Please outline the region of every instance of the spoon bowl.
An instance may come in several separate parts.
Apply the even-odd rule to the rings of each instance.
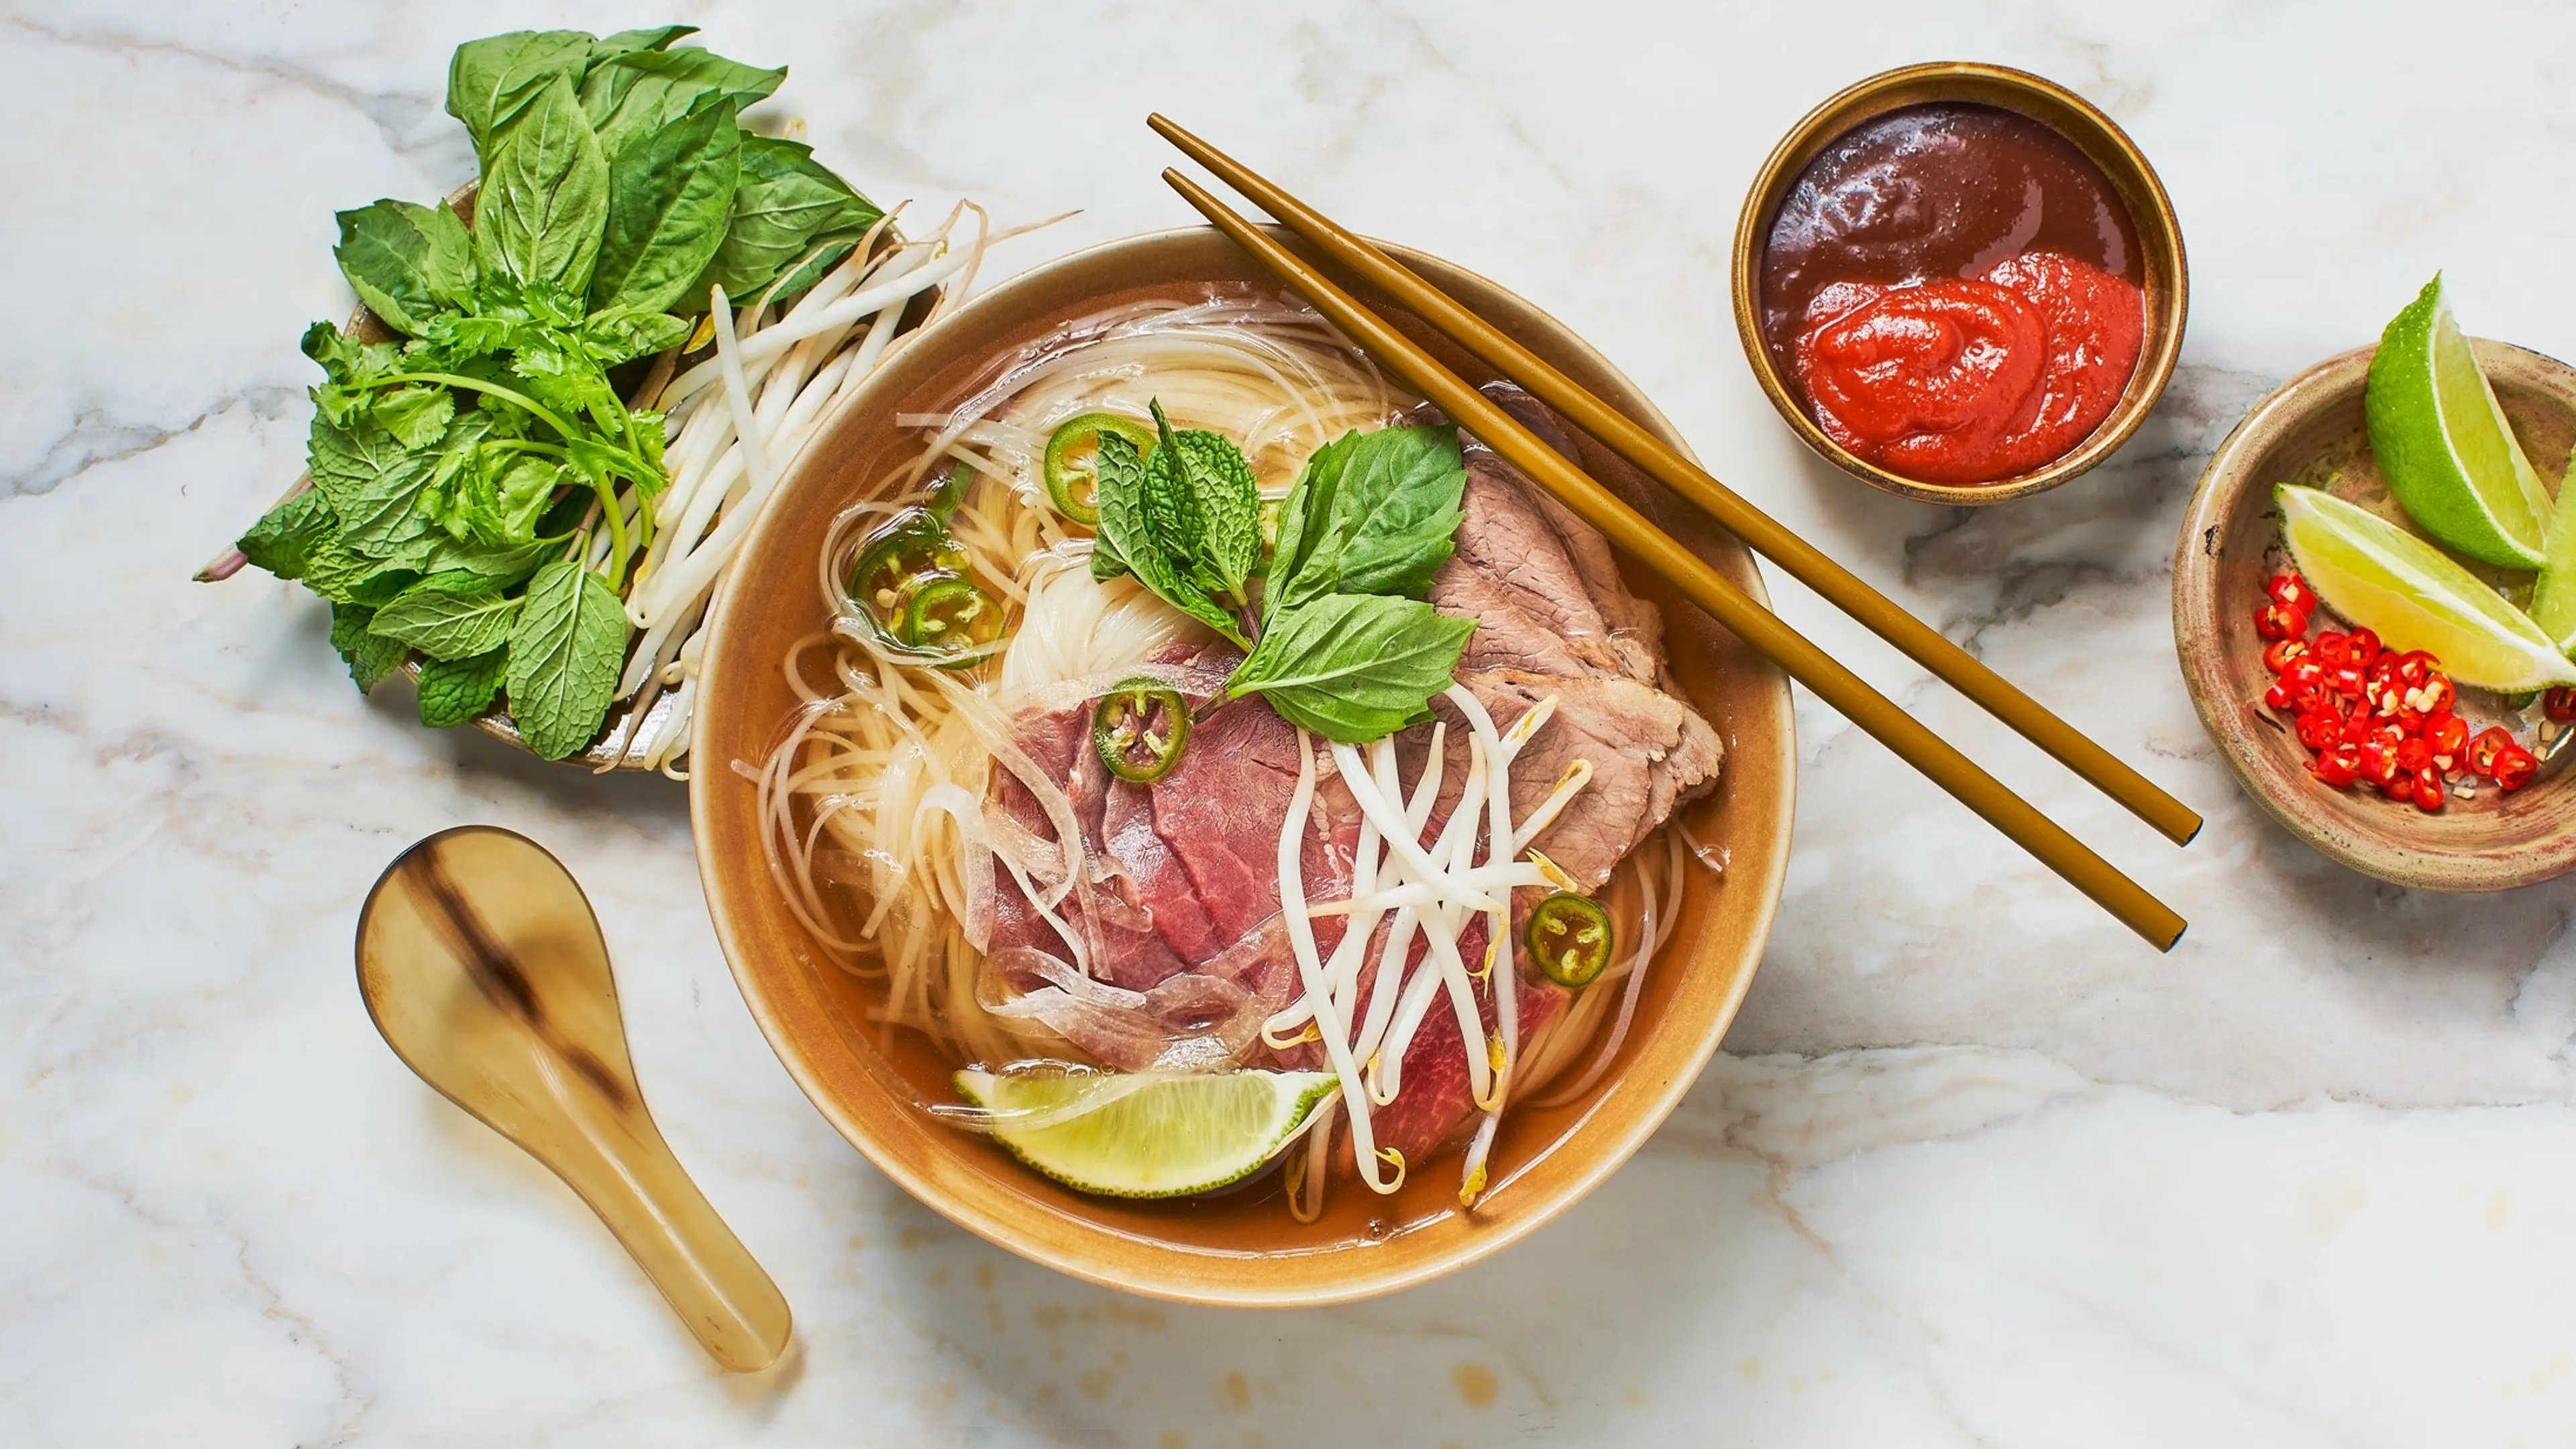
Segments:
[[[465,826],[427,837],[395,859],[369,894],[356,935],[359,985],[371,1015],[393,1051],[429,1085],[545,1164],[592,1207],[711,1355],[731,1371],[756,1371],[777,1360],[790,1338],[791,1311],[778,1289],[689,1178],[654,1124],[635,1079],[604,939],[584,893],[558,860],[526,837],[497,827]]]

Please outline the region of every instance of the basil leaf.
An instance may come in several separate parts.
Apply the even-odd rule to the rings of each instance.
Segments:
[[[478,266],[484,274],[520,283],[548,282],[577,297],[585,293],[592,276],[608,205],[606,163],[600,145],[576,102],[570,80],[560,75],[551,79],[508,127],[497,134],[494,152],[483,171],[474,234]]]
[[[494,136],[509,126],[553,78],[577,79],[591,59],[594,39],[578,31],[519,31],[494,36],[461,44],[452,55],[446,109],[466,126],[479,159],[490,161]]]
[[[623,31],[601,38],[593,43],[589,52],[592,65],[616,56],[641,51],[657,51],[665,49],[678,39],[698,32],[698,27],[681,24]]]
[[[1330,593],[1357,593],[1424,597],[1434,573],[1452,555],[1465,483],[1454,427],[1394,428],[1348,433],[1312,455],[1284,506],[1264,604],[1266,617]]]
[[[673,50],[632,52],[601,61],[580,81],[579,96],[582,110],[612,157],[631,150],[641,139],[688,116],[712,100],[729,100],[737,113],[773,93],[786,76],[786,68],[765,70],[736,62],[695,47]]]
[[[471,236],[457,216],[443,205],[432,207],[381,199],[367,207],[336,213],[341,238],[334,254],[347,280],[369,310],[399,332],[417,336],[428,318],[442,308],[460,305],[470,294],[474,278]]]
[[[1230,698],[1258,691],[1285,719],[1336,741],[1356,744],[1378,739],[1426,716],[1429,698],[1449,687],[1476,621],[1442,614],[1424,602],[1378,595],[1336,594],[1281,611],[1226,686]]]
[[[602,577],[560,559],[541,568],[527,589],[524,605],[511,635],[505,683],[510,711],[529,749],[544,759],[560,759],[580,751],[599,731],[623,665],[627,628],[623,605]]]
[[[419,680],[419,715],[424,725],[440,729],[468,722],[487,712],[501,690],[506,664],[506,649],[497,648],[486,653],[455,661],[431,660],[423,664]]]
[[[235,543],[249,562],[284,580],[300,577],[312,552],[337,537],[339,524],[328,500],[317,489],[307,488],[275,506]]]
[[[1177,450],[1158,446],[1152,458],[1141,458],[1131,440],[1105,432],[1097,441],[1094,460],[1100,516],[1099,535],[1114,552],[1105,554],[1095,547],[1093,570],[1095,578],[1116,577],[1116,563],[1123,563],[1150,591],[1242,647],[1251,647],[1239,621],[1196,583],[1175,544],[1184,544],[1189,520],[1178,515],[1191,502],[1177,481],[1169,476],[1169,456]]]
[[[340,521],[339,544],[355,553],[387,559],[428,532],[432,521],[419,507],[421,492],[431,479],[434,457],[408,449],[374,416],[359,415],[344,429],[317,413],[312,426],[307,462],[316,488],[323,493]]]
[[[610,197],[606,230],[591,288],[592,308],[630,308],[660,314],[681,301],[723,242],[739,177],[740,132],[732,99],[718,96],[677,121],[651,131],[611,152]]]
[[[378,610],[370,626],[373,633],[400,641],[435,660],[455,660],[485,653],[507,643],[521,607],[520,599],[502,597],[484,578],[462,571],[430,575]]]
[[[383,677],[402,665],[410,651],[401,642],[369,633],[375,610],[345,603],[333,603],[330,641],[344,660],[361,694],[370,693]]]
[[[702,277],[691,289],[691,306],[704,306],[709,285],[722,285],[731,297],[752,299],[820,246],[853,241],[883,214],[832,172],[812,160],[810,146],[756,135],[744,135],[740,155],[741,175],[726,236]]]

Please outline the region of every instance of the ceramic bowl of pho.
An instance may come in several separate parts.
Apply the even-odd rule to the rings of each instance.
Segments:
[[[1212,230],[1131,237],[1033,269],[922,329],[791,460],[716,608],[699,674],[691,806],[702,875],[719,939],[756,1020],[803,1091],[858,1151],[924,1203],[1001,1247],[1085,1280],[1184,1302],[1256,1306],[1324,1305],[1399,1290],[1488,1257],[1568,1209],[1639,1149],[1714,1052],[1758,964],[1780,892],[1790,824],[1795,745],[1784,677],[1388,377]],[[1762,582],[1743,547],[1400,312],[1380,309],[1758,598]],[[1526,301],[1439,259],[1392,248],[1406,264],[1677,445],[1669,424],[1604,358]]]

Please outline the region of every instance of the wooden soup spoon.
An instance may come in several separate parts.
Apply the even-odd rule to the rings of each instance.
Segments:
[[[545,1164],[592,1207],[711,1355],[728,1370],[752,1372],[777,1361],[789,1339],[792,1315],[779,1290],[690,1179],[650,1117],[634,1076],[604,938],[584,893],[558,860],[526,837],[494,826],[464,826],[427,837],[398,857],[373,887],[360,918],[356,948],[360,989],[376,1025],[396,1054],[432,1087]]]

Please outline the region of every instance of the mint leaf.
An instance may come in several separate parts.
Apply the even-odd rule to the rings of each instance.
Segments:
[[[482,174],[473,233],[480,273],[525,285],[548,282],[577,297],[585,294],[591,281],[608,205],[607,164],[598,140],[583,115],[569,78],[557,73],[497,136]],[[585,55],[589,37],[581,37]]]
[[[1358,593],[1423,598],[1434,573],[1452,555],[1465,483],[1454,427],[1390,427],[1367,433],[1349,432],[1310,457],[1284,507],[1264,601],[1265,617],[1332,593]]]
[[[238,540],[236,546],[250,562],[282,579],[295,579],[303,573],[312,552],[338,536],[338,520],[326,498],[318,490],[307,488],[275,506]]]
[[[1444,615],[1426,603],[1377,595],[1337,594],[1281,611],[1226,686],[1230,698],[1258,691],[1285,719],[1338,742],[1356,744],[1378,739],[1426,716],[1430,697],[1448,688],[1476,621]]]
[[[563,553],[566,541],[559,537],[533,540],[525,545],[494,547],[439,538],[422,556],[419,567],[426,573],[464,572],[485,580],[493,588],[506,589],[526,580],[546,561]]]
[[[511,636],[505,681],[510,711],[531,751],[546,759],[561,759],[579,751],[598,733],[623,665],[627,626],[624,607],[603,578],[560,559],[541,568],[531,582]]]
[[[1148,468],[1163,470],[1159,486],[1172,489],[1180,502],[1173,510],[1177,524],[1171,540],[1175,559],[1184,562],[1201,588],[1240,604],[1249,602],[1247,583],[1261,568],[1258,484],[1248,461],[1230,439],[1204,430],[1173,431],[1157,401],[1150,404],[1161,441]],[[1156,480],[1149,478],[1148,499],[1156,498]]]
[[[1109,550],[1094,549],[1093,570],[1095,578],[1114,578],[1121,563],[1153,593],[1243,647],[1251,647],[1239,621],[1197,584],[1186,561],[1188,540],[1180,531],[1194,524],[1193,499],[1163,463],[1178,449],[1158,446],[1152,459],[1140,456],[1132,442],[1113,433],[1103,433],[1096,446],[1095,467],[1100,518],[1099,535]]]
[[[410,651],[398,641],[380,637],[369,632],[374,610],[361,606],[335,602],[332,609],[331,643],[343,658],[361,694],[370,693],[383,677],[404,663]]]
[[[335,603],[356,605],[372,609],[389,601],[419,579],[421,571],[408,565],[356,553],[333,539],[311,550],[299,577],[310,590]]]
[[[430,575],[378,610],[370,626],[371,632],[404,643],[435,660],[458,660],[493,650],[507,643],[521,608],[521,600],[503,597],[485,578],[467,571],[454,571]]]
[[[419,680],[419,711],[422,724],[439,729],[469,722],[488,711],[500,692],[506,667],[506,649],[498,648],[470,658],[450,661],[431,660],[423,664]]]
[[[591,61],[594,38],[579,31],[516,31],[464,43],[452,55],[445,109],[465,125],[479,158],[489,163],[496,134],[509,126],[554,78],[577,79]]]
[[[317,411],[311,431],[307,462],[316,489],[325,495],[340,522],[339,542],[351,551],[377,558],[389,558],[430,530],[431,521],[418,505],[422,491],[432,477],[434,457],[406,448],[385,425],[369,415],[354,416],[347,427],[335,426]]]
[[[738,182],[741,138],[733,99],[717,95],[682,118],[649,131],[610,151],[609,196],[606,230],[591,284],[591,306],[602,309],[631,309],[652,316],[679,304],[723,243]],[[609,364],[659,347],[642,347],[602,361]]]
[[[381,199],[367,207],[336,213],[341,238],[334,254],[347,280],[370,311],[398,331],[417,336],[428,318],[442,308],[460,305],[470,294],[474,278],[471,237],[458,216],[443,205],[427,206]]]

